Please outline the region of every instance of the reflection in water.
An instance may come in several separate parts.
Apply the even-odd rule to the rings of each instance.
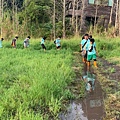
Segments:
[[[82,105],[83,107],[82,108],[86,115],[88,119],[89,120],[102,120],[102,119],[104,115],[104,111],[103,96],[102,89],[100,85],[95,76],[96,75],[91,72],[92,71],[87,71],[86,73],[87,74],[83,76],[83,78],[86,82],[86,90],[90,92],[89,93],[86,99],[83,100]]]
[[[90,91],[94,90],[95,84],[95,75],[90,73],[88,70],[86,73],[87,74],[83,76],[83,78],[86,83],[86,89],[88,92],[92,92]]]
[[[92,72],[88,71],[85,74],[84,72],[83,79],[85,80],[86,84],[86,90],[89,91],[87,96],[82,102],[80,101],[72,101],[70,104],[66,114],[61,114],[60,116],[60,120],[102,120],[104,115],[104,111],[103,96],[102,90],[100,85],[98,81],[97,81],[95,76]]]

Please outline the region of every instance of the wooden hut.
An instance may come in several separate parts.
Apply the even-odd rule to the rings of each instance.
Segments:
[[[114,9],[116,8],[112,6],[115,4],[113,4],[113,0],[66,0],[66,17],[72,18],[74,16],[76,19],[76,15],[79,19],[81,24],[82,24],[81,27],[81,31],[84,32],[87,30],[88,26],[92,25],[93,27],[95,24],[99,24],[101,27],[106,28],[107,28],[110,20],[112,18],[112,24],[116,23],[115,22],[115,10],[114,10],[110,9],[113,7]],[[110,17],[111,15],[112,17]]]

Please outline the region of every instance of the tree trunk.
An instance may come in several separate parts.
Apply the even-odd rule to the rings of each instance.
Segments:
[[[76,15],[76,35],[78,35],[78,15]],[[77,11],[78,9],[78,0],[77,2]]]
[[[98,5],[96,5],[95,11],[96,9],[95,13],[95,17],[94,26],[94,30],[96,30],[97,19],[98,11]]]
[[[77,0],[73,0],[73,5],[72,18],[72,26],[74,32],[75,29],[75,1]]]
[[[66,7],[65,9],[66,0],[64,0],[63,3],[63,38],[64,40],[66,36],[65,31],[66,33],[65,28],[65,17]]]
[[[3,6],[4,0],[1,0],[0,3],[0,33],[2,38],[3,34],[3,18],[4,12],[3,14],[4,10],[3,12]]]
[[[2,1],[0,1],[0,25],[1,37],[2,35]]]
[[[81,16],[80,29],[80,34],[84,34],[85,30],[85,19],[86,15],[84,11],[85,7],[86,7],[85,2],[87,1],[83,0],[82,1],[82,9]]]
[[[23,35],[26,36],[28,33],[28,27],[27,29],[28,24],[27,21],[28,23],[27,18],[27,9],[26,8],[27,4],[27,0],[24,1],[25,14],[24,18],[24,22],[23,26],[24,24],[24,29],[26,32],[23,31]]]
[[[53,29],[54,39],[55,41],[56,36],[55,23],[55,8],[56,6],[55,5],[56,1],[54,0],[54,7],[53,20]]]
[[[116,12],[115,25],[115,29],[117,29],[118,25],[118,0],[117,0],[116,7]]]
[[[110,15],[109,24],[113,23],[112,22],[112,18],[113,10],[113,4],[114,0],[110,0],[112,1],[112,5]]]
[[[120,35],[120,0],[119,2],[119,37]]]
[[[15,32],[15,0],[11,1],[14,3],[11,4],[13,4],[12,8],[13,6],[12,10],[13,16],[12,14],[13,18],[13,36]]]
[[[18,11],[17,4],[15,4],[15,29],[18,34],[18,25],[19,27],[18,22]]]
[[[2,0],[2,22],[1,33],[2,37],[3,35],[3,24],[4,12],[4,5],[3,7],[4,3],[4,0]]]

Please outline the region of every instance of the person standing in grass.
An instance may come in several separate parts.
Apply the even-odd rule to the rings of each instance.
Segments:
[[[45,41],[47,37],[43,37],[41,40],[41,45],[44,50],[45,52],[46,50]]]
[[[58,36],[58,37],[54,42],[56,45],[57,50],[60,50],[61,46],[61,39],[60,41],[61,37],[62,36]]]
[[[24,41],[24,48],[30,47],[29,46],[30,40],[30,36],[28,36]]]
[[[18,38],[18,36],[16,36],[12,41],[12,42],[11,44],[13,48],[16,48],[16,41]]]
[[[4,39],[5,38],[1,38],[0,43],[0,48],[2,48],[2,42]]]
[[[87,67],[89,70],[90,66],[90,61],[93,60],[94,62],[94,67],[97,68],[96,57],[96,46],[95,41],[92,37],[90,40],[91,41],[86,44],[86,49],[88,50],[87,55]]]
[[[87,61],[87,52],[86,45],[90,40],[89,41],[89,36],[90,35],[86,34],[82,37],[82,40],[80,44],[81,53],[82,55],[82,59],[83,63],[86,63]]]

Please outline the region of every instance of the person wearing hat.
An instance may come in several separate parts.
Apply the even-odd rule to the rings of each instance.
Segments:
[[[82,38],[82,40],[80,44],[81,53],[82,55],[82,59],[83,63],[87,63],[87,53],[86,44],[91,41],[89,39],[89,34],[85,34]]]
[[[2,48],[2,42],[4,39],[5,38],[1,38],[0,43],[0,48]]]
[[[24,41],[24,48],[30,47],[29,46],[30,41],[28,40],[30,40],[30,36],[28,36]]]
[[[18,36],[16,36],[12,41],[12,42],[11,44],[13,48],[16,48],[16,41],[18,38]]]

